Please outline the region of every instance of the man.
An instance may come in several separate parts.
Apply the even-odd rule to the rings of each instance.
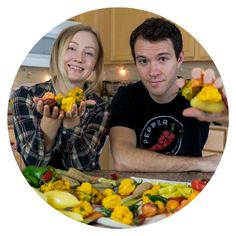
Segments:
[[[190,104],[179,92],[179,87],[183,86],[183,81],[177,81],[177,73],[184,59],[184,55],[182,49],[182,37],[178,28],[172,23],[161,18],[151,18],[146,20],[132,32],[130,39],[130,44],[132,53],[141,81],[137,82],[126,87],[121,87],[113,99],[111,110],[111,125],[110,134],[111,150],[115,169],[122,171],[142,171],[146,172],[151,171],[161,172],[168,171],[172,172],[179,171],[215,171],[221,157],[220,155],[215,155],[201,158],[203,148],[208,136],[209,126],[209,122],[205,121],[226,119],[227,114],[208,114],[196,109],[190,108]],[[216,78],[210,69],[205,72],[205,81],[212,81]],[[221,87],[222,83],[216,80],[214,85]],[[198,68],[194,73],[198,74]]]

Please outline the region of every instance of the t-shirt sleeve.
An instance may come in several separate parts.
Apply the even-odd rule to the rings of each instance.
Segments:
[[[127,127],[133,129],[134,129],[133,124],[135,115],[134,112],[135,111],[134,106],[135,98],[134,100],[132,92],[129,87],[130,86],[124,86],[119,88],[117,92],[112,101],[111,108],[111,115],[110,128],[116,126],[120,126]]]

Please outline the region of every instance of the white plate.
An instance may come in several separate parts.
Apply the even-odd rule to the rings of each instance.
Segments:
[[[157,184],[161,182],[162,183],[178,184],[180,183],[181,184],[190,184],[189,182],[173,181],[168,180],[156,179],[140,178],[134,177],[130,177],[133,179],[138,182],[149,182],[155,184]]]
[[[106,226],[110,228],[117,228],[121,229],[139,227],[137,226],[132,226],[115,221],[108,217],[102,217],[98,219],[97,218],[96,222],[101,225]],[[172,181],[159,179],[150,179],[144,178],[130,177],[133,179],[138,182],[149,182],[155,184],[162,183],[179,184],[179,183],[184,184],[189,184],[189,182]],[[146,218],[145,221],[143,225],[145,225],[157,222],[165,218],[166,218],[166,214],[161,214],[155,216]]]
[[[120,222],[115,221],[110,218],[106,217],[100,217],[102,218],[98,218],[96,221],[98,224],[106,226],[112,228],[117,228],[122,229],[136,227],[134,226],[129,226],[131,225],[124,224]]]

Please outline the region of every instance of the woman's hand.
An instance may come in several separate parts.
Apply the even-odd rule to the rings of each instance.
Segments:
[[[63,120],[63,127],[69,129],[67,128],[72,128],[79,125],[80,123],[80,119],[81,117],[84,113],[86,109],[86,106],[91,105],[95,105],[96,103],[96,101],[92,100],[88,100],[80,102],[80,106],[78,108],[76,104],[73,104],[72,109],[71,111],[67,112],[64,114],[65,116]]]
[[[228,105],[225,91],[222,80],[221,78],[216,78],[215,73],[212,69],[208,69],[204,72],[203,83],[206,84],[213,84],[214,86],[215,87],[219,89],[222,95],[223,100],[225,104],[226,109],[222,112],[205,112],[199,109],[191,107],[186,109],[183,111],[183,115],[187,117],[192,117],[196,118],[201,121],[205,121],[212,122],[210,121],[223,122],[227,122],[228,120]],[[197,79],[201,77],[202,72],[201,68],[194,68],[192,71],[192,79]],[[185,80],[183,79],[178,79],[177,81],[177,85],[180,89],[181,88],[185,85]]]

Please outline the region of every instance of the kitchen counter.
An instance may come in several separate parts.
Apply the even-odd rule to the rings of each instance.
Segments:
[[[191,180],[196,179],[201,179],[205,178],[210,179],[214,173],[215,172],[200,172],[196,171],[186,172],[120,172],[112,170],[97,170],[87,173],[94,176],[109,178],[113,178],[110,176],[113,174],[117,174],[118,178],[132,177],[136,177],[152,179],[160,179],[174,181],[187,182],[191,182]]]

